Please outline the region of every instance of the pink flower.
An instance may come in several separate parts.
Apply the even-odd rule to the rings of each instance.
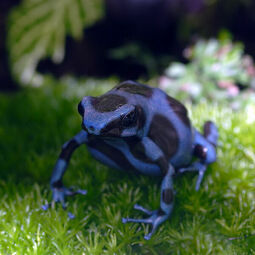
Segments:
[[[185,83],[181,85],[180,90],[187,92],[189,91],[191,86],[190,85],[189,83]]]
[[[159,79],[159,87],[163,89],[167,88],[171,84],[172,80],[166,76],[161,76]]]
[[[217,87],[224,88],[225,89],[236,85],[231,81],[227,80],[221,80],[223,81],[218,81],[217,85],[219,86]]]
[[[227,90],[228,94],[233,97],[238,95],[239,93],[239,88],[235,85],[233,85],[227,88]]]

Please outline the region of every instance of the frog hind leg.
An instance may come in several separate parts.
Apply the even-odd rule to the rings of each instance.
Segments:
[[[63,186],[62,179],[68,165],[71,156],[74,151],[82,144],[86,143],[87,141],[87,134],[86,132],[82,130],[75,136],[70,140],[63,145],[62,148],[61,152],[58,159],[56,163],[51,177],[50,184],[53,193],[52,196],[52,203],[49,203],[40,207],[44,210],[47,210],[51,205],[53,203],[61,203],[62,207],[66,209],[65,197],[68,196],[73,196],[77,194],[80,194],[85,195],[87,190],[83,190],[79,189],[75,191],[71,188],[67,188]],[[70,213],[68,213],[69,217],[71,218],[75,217]]]
[[[133,208],[141,211],[149,216],[148,218],[142,219],[126,218],[122,218],[122,222],[125,223],[129,222],[142,223],[147,223],[152,225],[151,231],[146,235],[143,237],[147,240],[149,240],[154,232],[155,232],[159,225],[169,218],[170,215],[173,207],[173,200],[174,196],[173,187],[172,177],[174,173],[174,169],[170,164],[163,178],[161,186],[161,195],[160,208],[157,210],[152,211],[148,210],[141,206],[136,204]]]
[[[211,121],[207,121],[204,125],[204,130],[203,135],[199,133],[199,132],[195,130],[195,139],[193,151],[194,156],[198,157],[200,159],[191,164],[191,166],[184,168],[177,170],[181,173],[188,171],[198,171],[198,178],[196,184],[196,190],[198,191],[208,165],[216,161],[216,150],[218,138],[218,130],[215,124]]]

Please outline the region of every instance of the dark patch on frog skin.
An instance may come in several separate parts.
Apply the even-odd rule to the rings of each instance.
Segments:
[[[205,123],[203,129],[203,133],[205,138],[207,138],[211,133],[211,127],[213,124],[213,122],[212,121],[208,121],[206,122]],[[215,143],[211,141],[207,140],[208,141],[215,147],[216,147],[216,143]]]
[[[163,156],[161,157],[157,160],[157,163],[159,166],[163,176],[165,176],[167,172],[169,163],[168,162]]]
[[[193,154],[197,157],[203,160],[205,160],[207,156],[207,148],[199,144],[197,144],[194,149]]]
[[[157,213],[158,216],[163,216],[167,214],[160,208]]]
[[[138,116],[139,116],[138,119],[138,128],[139,130],[143,128],[145,124],[146,120],[146,116],[144,111],[142,107],[139,105],[137,105],[136,108],[137,108]]]
[[[61,180],[59,180],[55,182],[52,184],[53,189],[54,188],[62,188],[63,186],[63,184]]]
[[[69,160],[72,153],[79,145],[75,140],[71,140],[66,146],[67,147],[63,147],[61,152],[59,158],[63,159],[67,161]]]
[[[128,171],[132,170],[137,171],[137,169],[128,161],[123,153],[117,149],[109,145],[102,139],[98,139],[91,136],[89,139],[88,146],[91,146],[89,147],[94,148],[105,155],[110,159],[116,163],[119,167],[123,168]]]
[[[163,116],[159,114],[155,114],[152,120],[149,131],[148,136],[150,138],[154,141],[163,152],[166,158],[166,159],[170,159],[176,152],[177,151],[179,142],[178,135],[174,127],[168,119]]]
[[[119,118],[114,120],[109,123],[100,131],[100,135],[105,136],[109,135],[110,136],[120,137],[122,132],[125,128],[122,126],[121,119]],[[146,119],[144,111],[140,105],[139,105],[135,107],[138,115],[137,120],[137,122],[135,122],[127,128],[130,128],[136,126],[138,123],[138,130],[142,129],[144,127]]]
[[[110,112],[114,111],[127,103],[127,101],[125,97],[119,95],[113,94],[107,94],[99,97],[97,97],[91,98],[91,103],[95,110],[99,112]]]
[[[211,124],[211,123],[212,122],[208,121],[204,124],[203,130],[204,136],[205,138],[209,136],[211,132],[211,126],[210,128]]]
[[[190,127],[190,121],[188,117],[187,110],[183,104],[182,104],[177,100],[167,95],[167,100],[171,108],[176,114],[181,121],[188,127]]]
[[[151,97],[153,93],[153,89],[142,84],[135,82],[129,81],[127,81],[120,84],[116,87],[116,90],[120,90],[133,94],[138,94],[143,96],[149,98]]]
[[[83,117],[84,113],[84,106],[83,108],[82,103],[81,101],[78,105],[77,109],[78,109],[79,114]]]
[[[110,136],[114,136],[119,137],[121,136],[122,129],[121,124],[121,120],[118,118],[114,120],[109,123],[100,131],[100,135],[105,136],[103,135],[108,136],[106,135]]]
[[[125,139],[125,140],[129,147],[129,149],[133,156],[137,159],[145,163],[155,163],[154,161],[149,158],[148,157],[145,152],[145,148],[140,139],[136,137],[130,137],[129,139]]]
[[[163,202],[167,204],[168,205],[172,203],[174,195],[173,192],[173,190],[169,188],[168,189],[164,189],[162,193],[162,198]]]

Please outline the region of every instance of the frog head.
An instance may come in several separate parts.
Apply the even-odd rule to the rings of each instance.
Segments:
[[[141,106],[139,105],[128,103],[128,99],[122,95],[117,94],[113,93],[108,93],[98,97],[91,97],[87,96],[82,99],[78,106],[78,110],[83,119],[82,122],[82,126],[84,130],[93,135],[105,137],[126,137],[137,136],[139,132],[144,125],[145,118],[144,117],[144,112]]]

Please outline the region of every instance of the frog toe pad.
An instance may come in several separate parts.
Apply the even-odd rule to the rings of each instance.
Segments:
[[[65,200],[65,196],[73,196],[77,194],[85,195],[87,192],[88,191],[79,189],[75,191],[73,189],[69,188],[62,187],[60,188],[54,188],[53,191],[53,202],[59,202],[61,203],[63,208],[65,209],[66,207]]]
[[[126,218],[122,218],[122,223],[134,222],[137,223],[144,223],[151,224],[152,226],[152,228],[150,232],[143,237],[147,240],[149,240],[150,239],[152,235],[156,230],[161,223],[165,221],[168,217],[169,216],[160,210],[150,211],[138,205],[135,205],[135,209],[142,211],[147,214],[150,215],[148,218],[142,219]]]
[[[53,194],[52,195],[52,202],[41,206],[41,208],[45,211],[51,207],[51,205],[55,204],[56,203],[61,203],[63,209],[66,209],[65,197],[68,196],[73,196],[77,194],[86,195],[87,191],[85,190],[80,189],[76,190],[76,191],[71,188],[70,189],[65,187],[60,187],[62,188],[53,188],[52,190]],[[72,218],[74,217],[70,217],[68,218]]]
[[[198,173],[198,177],[196,182],[196,186],[195,190],[198,191],[200,187],[202,181],[207,167],[207,165],[200,162],[194,162],[190,167],[184,168],[179,169],[179,172],[182,173],[186,172],[187,171],[197,171]]]

